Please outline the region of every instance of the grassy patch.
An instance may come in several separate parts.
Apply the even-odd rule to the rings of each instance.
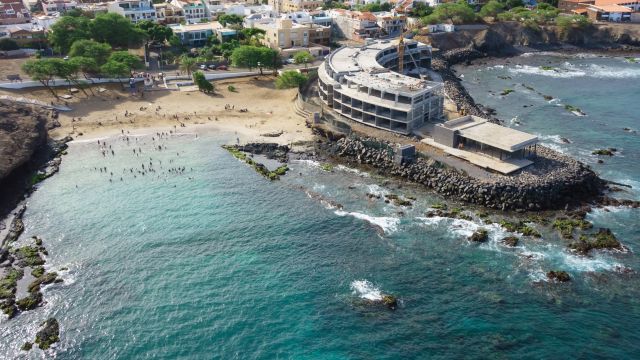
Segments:
[[[553,221],[552,227],[558,230],[564,239],[573,239],[573,233],[575,229],[588,229],[592,227],[591,223],[585,220],[579,219],[559,218]]]

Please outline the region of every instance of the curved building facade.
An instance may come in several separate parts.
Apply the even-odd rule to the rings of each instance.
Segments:
[[[399,67],[398,40],[378,40],[370,41],[362,47],[343,47],[331,53],[318,69],[319,87],[319,96],[323,102],[345,117],[371,126],[405,134],[408,134],[428,121],[441,120],[443,113],[443,84],[439,81],[430,81],[416,78],[397,72]],[[406,40],[403,60],[403,68],[408,73],[430,68],[431,60],[431,47],[413,40]]]

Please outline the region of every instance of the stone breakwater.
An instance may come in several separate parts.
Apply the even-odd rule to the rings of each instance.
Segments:
[[[459,78],[455,74],[451,68],[451,66],[459,63],[468,62],[475,59],[485,57],[485,54],[473,49],[467,48],[461,48],[448,51],[437,57],[432,60],[432,68],[439,73],[442,77],[444,85],[444,90],[447,97],[456,104],[458,111],[466,115],[473,115],[486,118],[495,123],[500,123],[500,120],[491,116],[490,112],[484,111],[482,106],[476,103],[461,83]]]
[[[436,161],[420,156],[413,163],[400,165],[393,161],[391,150],[394,144],[383,142],[373,138],[361,138],[352,136],[343,138],[335,142],[326,143],[329,154],[353,164],[368,165],[378,169],[382,174],[395,176],[424,185],[445,196],[490,208],[502,210],[529,211],[560,209],[578,205],[596,200],[605,188],[605,182],[586,166],[578,161],[545,148],[539,148],[539,157],[535,164],[529,169],[510,176],[495,175],[487,179],[476,179],[454,169],[445,166]]]

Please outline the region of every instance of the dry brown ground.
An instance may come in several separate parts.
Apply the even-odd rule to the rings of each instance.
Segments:
[[[0,82],[3,82],[7,81],[7,75],[13,75],[17,74],[21,76],[23,80],[29,80],[29,77],[22,71],[21,67],[23,63],[30,59],[28,58],[9,58],[11,59],[4,58],[0,58]]]

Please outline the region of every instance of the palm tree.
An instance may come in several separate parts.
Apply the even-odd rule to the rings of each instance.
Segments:
[[[177,59],[179,63],[179,67],[181,70],[186,72],[189,77],[195,68],[196,70],[197,64],[197,59],[195,58],[189,57],[189,56],[185,54],[181,56],[181,57]]]

